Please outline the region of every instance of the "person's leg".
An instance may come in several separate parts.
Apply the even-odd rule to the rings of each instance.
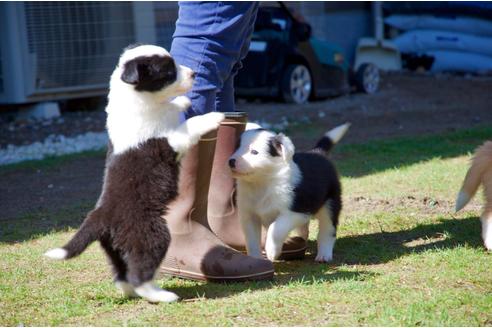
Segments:
[[[181,162],[178,197],[170,206],[165,216],[171,235],[171,243],[161,267],[161,272],[185,278],[204,280],[227,281],[272,279],[274,270],[272,263],[266,260],[253,258],[241,254],[224,245],[209,229],[207,215],[207,200],[211,169],[215,146],[216,135],[211,133],[201,139],[200,143],[186,154]],[[237,59],[235,55],[241,48],[237,45],[238,31],[242,30],[241,24],[250,11],[251,3],[191,2],[180,3],[180,10],[171,50],[176,62],[192,69],[197,74],[194,85],[189,95],[193,106],[186,114],[187,118],[197,115],[204,114],[215,110],[216,93],[223,85]]]
[[[193,103],[186,116],[190,117],[216,110],[216,92],[226,86],[227,94],[231,95],[230,87],[232,82],[231,73],[244,52],[245,40],[248,40],[252,30],[251,26],[257,11],[258,3],[252,2],[180,2],[179,16],[176,27],[170,52],[178,63],[194,70],[197,74],[193,88],[188,95]]]
[[[227,113],[235,111],[234,96],[234,78],[242,66],[241,62],[247,55],[249,48],[258,6],[252,10],[248,27],[244,29],[243,42],[236,62],[232,68],[228,78],[224,81],[222,88],[217,91],[215,106],[217,111],[226,113],[226,118],[219,127],[216,151],[214,159],[210,189],[208,199],[208,213],[209,225],[214,233],[226,244],[236,249],[244,251],[246,246],[245,238],[239,223],[238,214],[235,204],[235,184],[227,165],[227,160],[234,151],[237,142],[245,128],[247,121],[245,113]],[[282,254],[282,259],[303,259],[307,247],[306,242],[307,238],[292,237],[283,245]],[[265,245],[266,234],[263,230],[262,244]]]
[[[251,39],[252,34],[254,30],[254,26],[258,9],[258,5],[257,5],[251,9],[251,13],[248,21],[243,31],[242,37],[243,41],[236,61],[233,66],[228,77],[224,82],[221,89],[217,91],[216,100],[216,110],[220,112],[231,112],[235,111],[234,94],[234,79],[238,72],[242,67],[242,61],[246,56],[249,50]]]
[[[237,216],[237,210],[234,203],[235,191],[234,182],[227,165],[227,160],[234,151],[237,142],[247,123],[247,118],[245,113],[234,113],[234,78],[241,67],[241,61],[247,54],[249,47],[251,37],[254,27],[258,5],[251,9],[251,13],[247,26],[243,29],[242,43],[240,47],[240,51],[236,54],[236,61],[231,70],[229,75],[216,95],[216,100],[215,107],[217,111],[226,113],[226,118],[221,124],[218,132],[216,152],[214,158],[210,190],[208,197],[209,208],[208,213],[209,225],[214,233],[223,241],[231,247],[244,246],[245,240]]]

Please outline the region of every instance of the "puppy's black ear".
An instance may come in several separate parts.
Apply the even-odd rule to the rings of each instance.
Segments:
[[[136,85],[138,84],[139,80],[139,75],[138,63],[134,60],[127,62],[124,66],[123,72],[121,77],[122,81],[123,81],[129,84]]]
[[[269,146],[269,153],[273,156],[281,156],[286,161],[290,160],[294,154],[295,148],[292,142],[288,137],[281,133],[277,134],[277,135],[270,139]]]
[[[281,156],[282,149],[281,145],[282,143],[280,135],[277,135],[269,139],[268,146],[268,154],[269,152],[270,156],[275,157]]]

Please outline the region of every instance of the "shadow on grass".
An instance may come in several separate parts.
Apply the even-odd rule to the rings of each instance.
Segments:
[[[421,225],[409,230],[403,230],[395,232],[384,232],[339,238],[336,244],[334,254],[334,264],[338,265],[343,264],[357,264],[366,265],[386,263],[409,254],[421,253],[430,250],[442,250],[465,246],[476,248],[483,248],[481,236],[481,224],[478,217],[470,217],[463,219],[440,218],[438,223]],[[316,246],[315,242],[309,241],[309,248],[315,252]]]
[[[434,158],[449,158],[463,155],[471,152],[486,139],[492,139],[492,128],[484,127],[437,135],[408,138],[400,138],[383,141],[375,141],[363,144],[341,146],[335,150],[336,163],[342,175],[357,177],[371,174],[391,168],[407,166]],[[13,219],[0,220],[0,242],[8,243],[28,240],[34,237],[54,231],[65,230],[71,227],[77,229],[84,217],[94,204],[94,203],[81,206],[77,205],[70,208],[54,211],[37,212],[32,210],[30,214]],[[67,163],[78,160],[82,157],[97,158],[101,159],[105,152],[102,151],[84,153],[13,165],[0,169],[0,173],[10,172],[22,168],[57,167],[56,171],[51,174],[56,175],[61,171],[67,170]],[[94,173],[94,178],[100,181],[102,172]],[[50,201],[56,202],[56,198]],[[30,189],[24,192],[29,193]]]
[[[94,202],[86,202],[67,208],[59,210],[54,213],[47,211],[32,212],[17,218],[1,220],[0,223],[1,227],[0,232],[0,243],[14,243],[21,242],[37,238],[50,233],[55,233],[61,231],[66,231],[71,228],[77,229],[83,221],[86,215],[94,206]]]
[[[203,298],[210,299],[225,298],[239,293],[266,290],[282,286],[295,286],[302,285],[306,286],[326,282],[334,282],[338,280],[353,280],[362,281],[378,274],[362,270],[356,271],[338,270],[332,266],[322,265],[311,262],[303,261],[293,261],[291,262],[283,262],[275,264],[276,273],[273,281],[254,281],[235,283],[205,283],[200,285],[172,287],[172,291],[178,294],[183,300],[188,301],[199,300]]]
[[[309,241],[308,253],[305,259],[301,261],[275,262],[275,277],[273,281],[220,284],[216,283],[209,283],[197,286],[183,286],[172,288],[173,292],[177,293],[185,300],[220,298],[243,292],[269,289],[279,286],[300,285],[310,285],[322,282],[334,282],[338,280],[354,280],[363,281],[378,274],[364,270],[350,271],[339,267],[343,265],[366,265],[383,264],[407,255],[420,253],[431,250],[439,251],[464,246],[479,248],[483,248],[480,233],[481,226],[477,217],[462,219],[440,219],[439,223],[434,224],[420,225],[412,229],[395,232],[385,232],[339,238],[335,248],[335,254],[333,263],[327,264],[319,264],[314,262],[314,257],[316,253],[316,241]]]
[[[411,229],[394,232],[383,232],[361,235],[342,237],[337,240],[334,253],[334,261],[329,264],[319,264],[314,262],[314,257],[316,253],[316,241],[309,241],[308,253],[305,259],[301,261],[281,261],[275,263],[275,279],[271,281],[232,283],[222,284],[218,283],[186,284],[182,286],[173,286],[172,291],[178,294],[186,303],[205,298],[209,299],[222,298],[245,292],[271,289],[282,286],[311,285],[326,282],[332,283],[341,280],[365,281],[378,274],[366,270],[362,267],[354,269],[346,269],[341,265],[366,265],[383,264],[411,254],[416,254],[431,250],[438,251],[465,246],[482,249],[482,241],[480,235],[481,227],[479,217],[469,217],[464,219],[441,218],[438,223],[421,225]],[[66,230],[70,227],[78,227],[91,204],[85,205],[60,213],[49,221],[40,218],[29,217],[14,221],[11,226],[7,225],[7,230],[1,229],[0,242],[9,243],[34,238],[49,232]],[[66,217],[79,217],[71,220]],[[79,215],[70,215],[75,211]]]
[[[453,158],[471,153],[480,145],[485,141],[492,139],[492,128],[488,127],[479,128],[435,135],[394,138],[396,139],[369,142],[364,144],[341,145],[335,149],[333,155],[336,164],[342,176],[358,177],[372,174],[389,169],[409,166],[420,162],[424,162],[436,158]]]

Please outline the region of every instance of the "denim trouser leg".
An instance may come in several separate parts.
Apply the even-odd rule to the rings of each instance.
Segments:
[[[234,111],[234,93],[233,82],[234,76],[240,67],[240,61],[247,53],[258,6],[258,2],[179,2],[179,14],[171,48],[171,52],[177,63],[189,67],[197,73],[193,88],[188,94],[192,102],[192,107],[186,114],[186,118],[217,110],[222,111]]]

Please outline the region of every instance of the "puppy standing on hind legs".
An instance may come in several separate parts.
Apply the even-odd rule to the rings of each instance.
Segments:
[[[125,49],[111,77],[107,108],[107,125],[110,141],[107,154],[103,188],[95,209],[90,212],[73,238],[64,247],[47,251],[45,256],[55,259],[67,259],[80,255],[94,240],[99,240],[113,267],[116,287],[127,296],[140,296],[151,302],[171,302],[178,299],[177,295],[159,288],[153,283],[154,276],[169,247],[170,235],[164,216],[168,210],[168,206],[178,195],[179,159],[193,146],[197,143],[202,135],[217,128],[225,116],[221,113],[211,113],[190,119],[180,125],[179,116],[190,104],[189,99],[181,95],[190,90],[195,74],[188,68],[177,65],[165,49],[150,44]]]
[[[242,135],[238,149],[230,158],[229,163],[233,176],[237,179],[238,191],[237,200],[240,220],[246,239],[248,255],[261,258],[261,225],[268,227],[265,251],[268,258],[273,261],[279,257],[283,243],[291,231],[296,229],[307,239],[307,227],[311,216],[319,220],[318,249],[316,261],[327,262],[332,260],[339,214],[342,207],[341,186],[335,166],[325,157],[331,149],[343,136],[349,128],[348,122],[328,132],[318,142],[313,150],[303,153],[294,153],[294,146],[289,138],[282,134],[277,134],[257,127],[253,127]]]
[[[482,183],[484,188],[485,203],[483,212],[480,219],[482,224],[482,239],[487,250],[492,251],[492,141],[486,142],[476,150],[470,167],[467,173],[460,191],[458,194],[456,201],[456,212],[464,208],[473,197]]]

